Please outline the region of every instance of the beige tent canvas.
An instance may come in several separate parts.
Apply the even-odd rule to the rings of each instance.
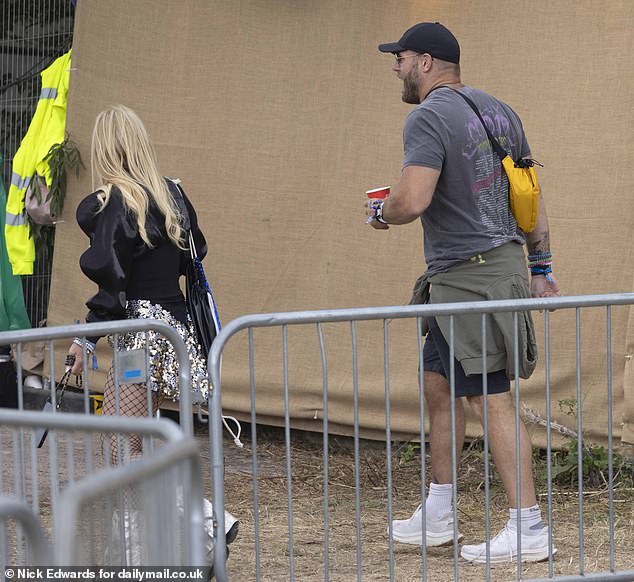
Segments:
[[[512,2],[503,10],[492,0],[477,2],[362,0],[298,3],[237,0],[230,2],[83,1],[78,3],[68,110],[68,129],[87,160],[93,119],[104,106],[121,102],[139,111],[156,143],[163,173],[180,178],[197,208],[211,247],[205,263],[224,323],[247,313],[407,304],[414,281],[423,270],[421,227],[416,223],[378,234],[363,223],[364,190],[398,181],[402,158],[401,129],[409,108],[400,99],[401,85],[390,70],[391,59],[376,50],[379,43],[393,40],[416,21],[439,20],[453,30],[462,45],[463,81],[491,92],[513,106],[523,119],[534,157],[544,164],[539,176],[548,205],[556,273],[566,295],[633,291],[634,197],[630,196],[632,120],[634,3],[628,0],[535,2]],[[88,242],[74,222],[74,209],[92,187],[88,173],[70,184],[63,224],[57,230],[49,324],[71,323],[85,312],[83,303],[95,290],[78,269],[78,258]],[[588,438],[600,440],[607,434],[606,309],[593,309],[581,315],[581,408]],[[323,410],[321,364],[315,329],[288,331],[292,425],[321,431]],[[391,427],[400,435],[411,438],[418,433],[417,344],[414,322],[390,322]],[[613,309],[611,351],[613,376],[615,437],[634,443],[634,316],[628,307]],[[360,422],[364,435],[383,435],[385,400],[382,372],[383,328],[380,322],[360,327]],[[551,314],[551,402],[555,421],[574,424],[557,403],[578,397],[575,312]],[[330,430],[350,434],[352,413],[349,325],[326,328]],[[280,329],[255,333],[257,408],[262,422],[283,422],[283,376]],[[248,416],[250,408],[246,334],[233,339],[223,359],[223,406],[228,411]],[[545,414],[543,362],[534,377],[522,383],[521,397],[537,414]],[[99,383],[109,360],[104,347],[94,381]],[[543,317],[537,320],[543,360]],[[478,435],[482,430],[471,420],[468,434]]]

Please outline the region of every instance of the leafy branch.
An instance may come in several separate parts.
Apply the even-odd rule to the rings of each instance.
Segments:
[[[47,196],[42,191],[38,177],[34,175],[30,186],[32,194],[40,205],[49,203],[52,216],[57,217],[61,215],[63,210],[67,188],[68,172],[74,172],[77,177],[84,166],[79,150],[73,140],[67,135],[63,142],[52,146],[43,160],[49,164],[51,180],[51,184]],[[52,226],[37,224],[29,218],[31,233],[37,245],[52,246]]]

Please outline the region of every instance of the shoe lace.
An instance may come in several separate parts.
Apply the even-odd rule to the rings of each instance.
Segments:
[[[491,541],[491,546],[499,539],[503,538],[506,543],[506,546],[508,550],[509,559],[513,560],[513,549],[512,536],[518,535],[510,529],[507,524]]]

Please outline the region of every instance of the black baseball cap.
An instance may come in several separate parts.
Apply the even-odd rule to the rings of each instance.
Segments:
[[[460,47],[456,38],[445,26],[437,22],[433,23],[429,22],[423,22],[415,25],[407,30],[402,36],[398,42],[388,43],[382,44],[378,47],[381,52],[388,53],[398,53],[407,50],[411,50],[420,53],[427,53],[436,58],[441,60],[459,64],[460,58]]]

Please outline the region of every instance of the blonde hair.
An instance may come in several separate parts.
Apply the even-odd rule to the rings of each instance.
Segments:
[[[185,234],[180,224],[180,213],[170,193],[166,182],[158,170],[155,152],[146,129],[138,115],[129,108],[122,105],[115,105],[101,112],[96,119],[92,137],[91,160],[93,187],[99,190],[100,212],[108,203],[113,185],[120,190],[126,210],[131,212],[137,222],[138,230],[142,239],[149,247],[153,246],[149,239],[146,228],[146,218],[149,206],[149,195],[153,198],[157,206],[165,218],[165,227],[170,240],[181,249],[185,248],[183,243]]]

